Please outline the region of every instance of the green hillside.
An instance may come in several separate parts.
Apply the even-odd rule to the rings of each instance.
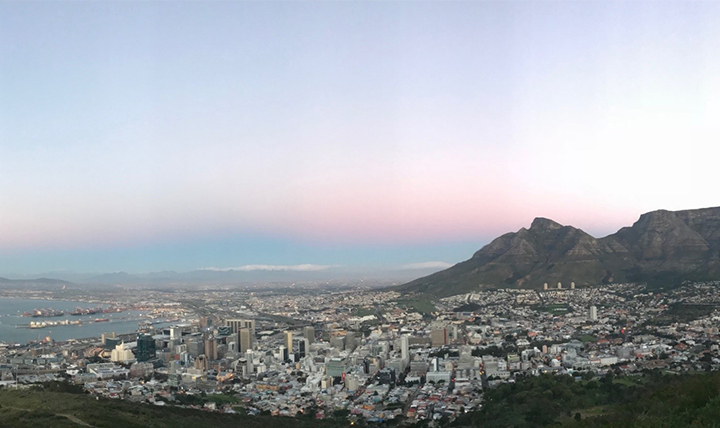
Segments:
[[[506,428],[535,428],[557,426],[580,428],[619,427],[652,428],[661,427],[670,428],[691,426],[696,427],[720,427],[720,372],[687,375],[664,375],[652,373],[641,376],[622,377],[608,376],[592,379],[577,380],[569,376],[556,376],[548,375],[527,378],[515,383],[504,384],[487,392],[487,402],[482,410],[463,415],[450,425],[460,427]]]
[[[253,428],[330,428],[336,426],[334,421],[318,421],[309,417],[287,418],[283,417],[261,416],[256,417],[238,414],[226,414],[167,406],[159,406],[129,402],[120,400],[98,399],[90,395],[34,389],[17,390],[4,388],[0,390],[0,427],[78,427],[82,426],[105,427],[118,427],[193,428],[209,426],[216,428],[234,427]],[[345,419],[342,426],[348,425]]]

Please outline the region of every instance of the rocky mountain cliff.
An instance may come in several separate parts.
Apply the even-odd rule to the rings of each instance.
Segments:
[[[659,283],[687,279],[720,279],[720,207],[672,212],[661,210],[643,214],[633,226],[622,228],[615,234],[599,239],[571,226],[564,226],[546,218],[536,218],[529,229],[523,228],[516,232],[500,236],[474,254],[472,258],[447,269],[413,281],[397,288],[406,291],[426,292],[440,296],[446,296],[476,290],[480,287],[508,287],[541,288],[544,282],[556,286],[559,281],[567,285],[574,281],[577,286],[590,286],[604,283],[630,281]]]

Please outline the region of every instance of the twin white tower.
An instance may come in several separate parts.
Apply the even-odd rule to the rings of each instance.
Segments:
[[[571,282],[570,287],[571,291],[575,289],[575,283],[573,282]],[[548,283],[544,283],[543,286],[543,290],[548,290]],[[558,282],[557,287],[558,290],[562,289],[562,283],[560,282]]]

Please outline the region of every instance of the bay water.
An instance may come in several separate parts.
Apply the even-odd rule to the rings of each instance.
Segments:
[[[144,319],[141,311],[131,310],[118,313],[99,313],[91,315],[73,316],[69,314],[77,308],[110,307],[107,304],[103,305],[94,303],[58,300],[45,300],[6,298],[0,297],[0,342],[24,344],[29,341],[42,339],[48,336],[57,341],[101,336],[104,333],[114,332],[118,334],[135,332],[138,328],[138,323]],[[51,321],[55,322],[64,320],[77,321],[82,321],[82,325],[59,325],[38,329],[22,328],[21,325],[27,325],[31,322]],[[64,315],[53,317],[23,317],[22,313],[41,308],[66,311]],[[98,318],[103,319],[108,318],[109,322],[93,322]]]

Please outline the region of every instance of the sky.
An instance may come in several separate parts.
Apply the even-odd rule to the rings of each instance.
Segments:
[[[716,188],[720,127],[720,2],[439,2],[0,2],[0,273],[28,274],[58,270],[140,272],[252,266],[336,266],[397,267],[432,262],[440,267],[461,261],[498,235],[527,226],[539,215],[579,227],[599,238],[635,221],[641,213],[657,209],[686,209],[720,205]]]

